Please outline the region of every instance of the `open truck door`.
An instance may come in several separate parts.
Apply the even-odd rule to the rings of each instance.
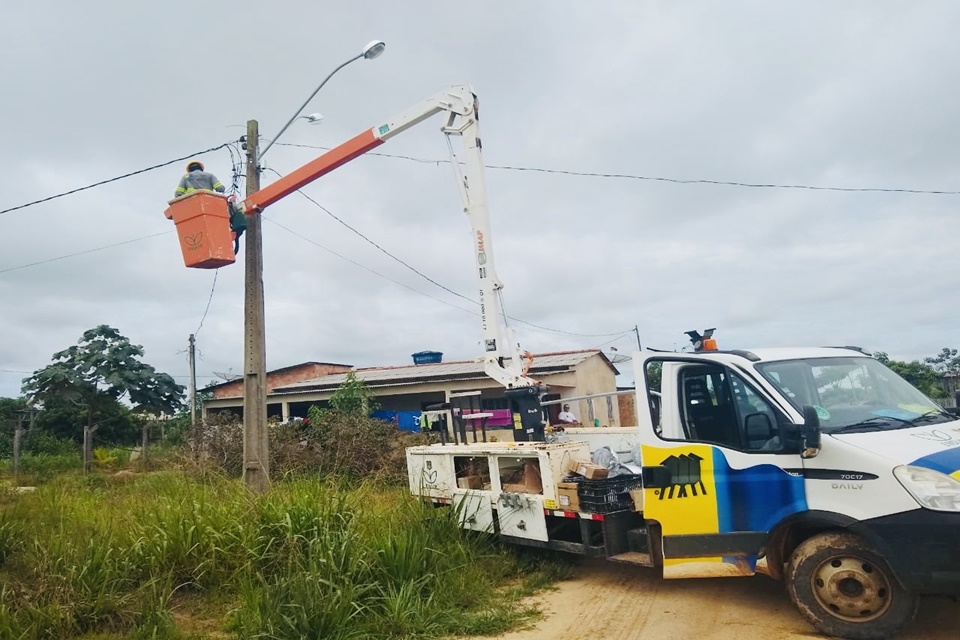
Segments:
[[[646,522],[659,527],[662,538],[663,573],[665,578],[752,575],[771,532],[784,518],[807,509],[798,427],[789,420],[787,412],[741,369],[727,364],[721,359],[693,354],[652,353],[635,361],[637,386],[652,389],[659,375],[660,411],[652,412],[650,403],[638,402],[644,482],[643,511]]]

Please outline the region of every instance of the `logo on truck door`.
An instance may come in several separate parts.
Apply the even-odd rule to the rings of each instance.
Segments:
[[[659,490],[659,499],[663,500],[666,494],[666,499],[685,498],[689,496],[707,495],[707,491],[701,476],[701,467],[702,457],[694,453],[684,453],[679,455],[670,455],[659,464],[669,470],[671,478],[670,485]]]

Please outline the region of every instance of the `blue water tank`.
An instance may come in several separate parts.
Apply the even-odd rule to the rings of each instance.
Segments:
[[[428,364],[437,364],[442,362],[442,352],[430,351],[423,351],[412,354],[412,357],[415,365]]]

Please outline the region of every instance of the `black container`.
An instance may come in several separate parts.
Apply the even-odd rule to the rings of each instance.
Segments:
[[[606,513],[633,509],[634,503],[628,491],[642,487],[641,476],[637,475],[628,475],[598,480],[590,480],[582,479],[578,481],[578,494],[581,512]]]

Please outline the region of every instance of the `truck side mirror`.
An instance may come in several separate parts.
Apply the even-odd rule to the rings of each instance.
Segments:
[[[801,457],[806,459],[816,457],[821,449],[821,440],[820,419],[815,407],[808,405],[804,405],[803,410],[804,421],[801,432],[802,448]]]
[[[768,444],[775,436],[772,423],[768,415],[764,413],[757,412],[747,415],[744,420],[745,428],[745,433],[748,449],[753,450],[757,450]]]

